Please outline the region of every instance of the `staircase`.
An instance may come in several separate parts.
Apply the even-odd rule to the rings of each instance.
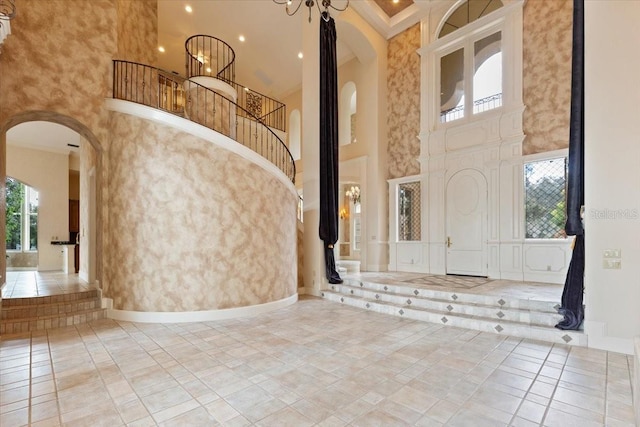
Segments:
[[[3,299],[0,314],[0,335],[22,333],[40,330],[44,330],[80,324],[95,320],[106,318],[106,309],[101,308],[101,299],[97,289],[39,297]]]
[[[403,285],[375,283],[350,278],[346,278],[343,284],[333,285],[329,289],[322,292],[322,297],[328,300],[376,312],[444,325],[562,344],[587,346],[587,336],[580,331],[562,331],[553,326],[564,317],[557,313],[558,303],[552,302],[464,293],[448,290],[435,290]]]

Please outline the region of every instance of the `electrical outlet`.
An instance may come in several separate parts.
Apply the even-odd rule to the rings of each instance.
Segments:
[[[621,249],[605,249],[603,252],[603,258],[621,258]]]
[[[621,269],[621,260],[619,259],[604,259],[603,262],[603,268],[606,269]]]

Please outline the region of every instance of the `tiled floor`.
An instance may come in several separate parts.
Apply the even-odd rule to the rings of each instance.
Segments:
[[[95,288],[79,278],[78,274],[65,274],[61,272],[14,271],[7,271],[6,276],[6,285],[2,291],[2,298],[22,298],[63,294],[89,290]]]
[[[204,426],[217,425],[305,426],[310,425],[335,426],[537,426],[634,426],[630,378],[633,357],[597,350],[530,341],[387,316],[304,296],[297,304],[252,318],[185,324],[136,324],[109,320],[22,336],[4,337],[0,342],[0,426],[34,425],[107,426],[132,425]]]

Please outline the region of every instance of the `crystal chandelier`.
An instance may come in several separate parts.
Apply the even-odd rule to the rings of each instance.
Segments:
[[[348,190],[346,191],[346,195],[351,201],[354,205],[359,204],[361,200],[360,192],[360,188],[356,185],[357,186],[353,186]]]
[[[337,7],[333,5],[331,0],[316,0],[318,1],[310,0],[273,0],[275,4],[286,5],[286,13],[290,16],[295,15],[301,7],[304,2],[309,11],[309,17],[308,19],[310,23],[311,21],[312,8],[316,5],[322,17],[324,12],[329,16],[330,9],[338,11],[342,11],[346,10],[349,5],[349,0],[346,0],[346,3],[343,8]],[[292,4],[297,3],[295,7]]]

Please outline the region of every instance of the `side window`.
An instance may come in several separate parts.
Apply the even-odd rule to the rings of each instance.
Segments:
[[[565,193],[567,174],[567,166],[566,157],[524,163],[525,209],[525,237],[539,239],[566,238],[564,230],[566,219],[566,198]]]
[[[343,87],[340,94],[339,113],[339,141],[340,145],[345,145],[357,142],[356,135],[356,123],[357,101],[357,96],[355,83],[351,82],[347,82]]]
[[[6,229],[5,244],[6,250],[15,251],[36,251],[38,244],[37,240],[38,210],[38,192],[34,189],[10,177],[6,177],[5,185],[6,207]]]
[[[398,241],[417,241],[421,240],[421,210],[420,181],[399,184],[398,189],[398,222],[397,227],[398,237]]]
[[[289,149],[292,155],[294,160],[301,160],[301,116],[300,111],[296,109],[291,112],[289,119],[289,131],[288,135],[289,139]]]

